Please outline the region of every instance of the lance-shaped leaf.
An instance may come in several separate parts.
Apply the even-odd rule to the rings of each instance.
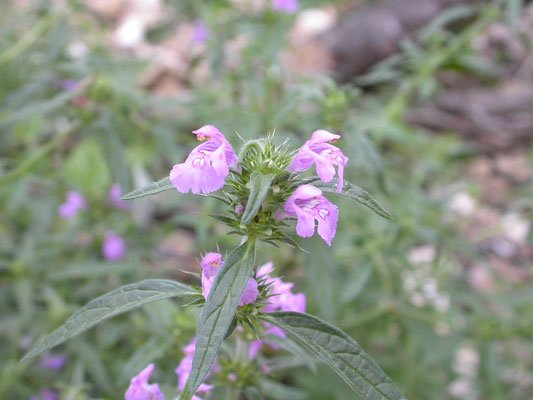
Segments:
[[[152,302],[173,297],[190,296],[198,293],[193,288],[181,283],[169,280],[151,279],[124,286],[101,296],[91,301],[68,318],[66,322],[37,344],[22,358],[23,362],[39,355],[45,351],[62,343],[67,340],[84,332],[102,321]]]
[[[262,174],[257,172],[253,172],[250,177],[250,185],[251,183],[250,194],[244,212],[241,218],[241,223],[245,224],[249,223],[259,210],[265,199],[268,193],[274,177],[272,174]]]
[[[405,400],[404,396],[398,391],[390,379],[376,363],[361,348],[353,339],[337,328],[311,315],[294,312],[276,312],[274,313],[261,315],[262,319],[281,328],[287,336],[296,342],[303,348],[315,355],[327,364],[356,392],[365,400]]]
[[[186,386],[179,400],[190,400],[207,375],[214,361],[223,340],[232,323],[240,299],[254,268],[255,252],[255,239],[250,239],[231,252],[218,273],[210,291],[198,323],[196,349],[193,360],[192,369]]]
[[[332,194],[337,194],[354,200],[365,206],[384,218],[392,219],[392,215],[386,210],[367,192],[363,189],[345,180],[344,181],[342,192],[338,193],[337,188],[337,178],[334,178],[331,182],[325,183],[321,181],[319,177],[312,177],[305,180],[304,183],[312,185],[320,189],[323,193]]]
[[[130,200],[143,197],[148,196],[154,195],[174,188],[168,177],[167,177],[158,181],[146,186],[142,188],[128,193],[121,198],[121,200]]]

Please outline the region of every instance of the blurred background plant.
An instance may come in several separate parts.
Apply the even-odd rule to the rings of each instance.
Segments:
[[[280,142],[288,137],[296,147],[319,127],[344,135],[339,145],[350,158],[346,178],[373,193],[396,216],[392,223],[339,199],[342,217],[332,249],[317,239],[299,240],[309,256],[290,249],[259,248],[258,261],[270,261],[308,297],[308,311],[344,329],[370,353],[409,399],[529,399],[533,397],[533,293],[531,289],[533,249],[530,230],[532,211],[533,64],[532,59],[533,5],[521,0],[483,1],[454,0],[306,1],[296,13],[276,8],[269,1],[229,1],[90,0],[54,1],[19,0],[2,4],[0,30],[0,398],[121,399],[130,379],[150,362],[157,362],[156,381],[175,382],[174,370],[195,330],[197,311],[166,300],[106,323],[32,363],[18,363],[30,343],[61,324],[72,312],[91,299],[118,286],[147,277],[170,277],[198,283],[195,277],[183,271],[199,272],[200,253],[236,243],[208,214],[216,212],[219,204],[169,192],[127,206],[117,200],[120,194],[166,176],[173,164],[183,161],[192,143],[190,132],[205,124],[215,124],[234,144],[275,131]],[[317,373],[302,367],[276,371],[277,390],[267,390],[264,398],[349,399],[354,395],[324,368]],[[298,364],[285,353],[275,353],[280,365]],[[68,192],[77,192],[83,200],[72,200]],[[58,211],[66,203],[69,217]]]

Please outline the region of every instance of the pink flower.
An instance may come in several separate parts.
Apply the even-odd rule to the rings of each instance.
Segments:
[[[194,354],[196,346],[196,338],[193,338],[189,344],[183,349],[185,356],[182,360],[179,365],[175,370],[175,372],[178,376],[178,390],[183,391],[185,387],[191,372]],[[208,393],[214,386],[202,383],[196,392],[201,392]]]
[[[73,191],[69,191],[67,194],[65,203],[61,204],[59,208],[58,212],[61,217],[65,219],[73,218],[79,211],[87,208],[86,202],[83,196],[79,192]]]
[[[108,193],[108,201],[110,205],[116,208],[120,208],[124,210],[128,210],[131,208],[131,204],[125,201],[121,200],[122,195],[122,191],[120,186],[119,184],[115,184],[113,185],[112,185]]]
[[[334,165],[338,166],[338,174],[337,189],[339,193],[342,191],[343,184],[344,168],[349,159],[345,156],[340,149],[330,144],[341,137],[324,130],[316,130],[311,137],[302,147],[287,169],[293,172],[298,172],[306,170],[314,163],[316,164],[316,173],[323,182],[331,182],[335,174],[335,170]]]
[[[212,252],[210,252],[202,259],[201,264],[203,269],[201,281],[202,285],[202,291],[206,301],[217,274],[223,264],[221,254]],[[250,278],[242,296],[239,302],[239,306],[252,303],[256,300],[259,294],[258,285],[255,279]]]
[[[154,364],[149,364],[146,368],[133,378],[132,378],[129,386],[125,394],[125,400],[164,400],[164,396],[160,389],[158,384],[147,384],[154,369]]]
[[[53,355],[49,352],[42,353],[41,359],[39,365],[41,368],[48,369],[56,371],[63,369],[67,362],[67,357],[64,355]]]
[[[298,187],[288,200],[285,206],[285,212],[290,216],[297,216],[297,221],[296,230],[298,235],[302,237],[309,237],[313,235],[315,230],[315,218],[318,222],[318,233],[320,237],[324,239],[329,246],[331,246],[331,242],[335,235],[338,221],[338,208],[324,197],[321,190],[310,185],[303,185]]]
[[[257,276],[258,279],[270,285],[270,296],[268,299],[269,303],[264,308],[265,312],[270,313],[278,310],[287,311],[292,311],[304,313],[306,309],[306,296],[302,293],[294,294],[291,290],[294,285],[291,283],[285,283],[279,278],[272,278],[270,274],[273,268],[273,263],[267,263],[258,269]],[[280,349],[277,345],[266,340],[257,340],[251,343],[249,350],[249,357],[254,358],[262,347],[264,343],[268,343],[274,350]],[[279,328],[265,322],[264,326],[268,329],[264,333],[267,335],[275,335],[283,338],[286,337],[285,333]]]
[[[222,133],[219,132],[217,128],[211,125],[207,125],[193,132],[197,136],[198,140],[208,140],[201,144],[191,151],[185,162],[181,164],[174,165],[169,177],[172,183],[180,193],[186,193],[190,190],[195,194],[202,193],[206,194],[218,190],[224,185],[225,179],[229,173],[229,168],[237,165],[237,159],[233,149]]]
[[[192,41],[197,43],[201,43],[206,41],[209,37],[209,31],[206,26],[205,22],[202,20],[195,20],[193,24],[193,30]]]
[[[125,257],[126,253],[126,246],[123,238],[122,238],[111,231],[108,231],[105,236],[104,242],[102,246],[102,253],[106,259],[110,261],[114,261],[119,260]]]
[[[289,14],[293,14],[297,12],[299,10],[300,6],[298,0],[274,0],[273,3],[273,9],[277,11],[284,12]]]

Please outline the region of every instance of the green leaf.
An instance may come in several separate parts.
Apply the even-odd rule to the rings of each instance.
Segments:
[[[67,340],[84,332],[101,322],[115,316],[137,308],[146,304],[168,298],[192,295],[196,294],[193,288],[181,283],[169,280],[151,279],[124,286],[97,298],[93,300],[69,317],[66,322],[37,344],[23,357],[22,361],[26,361],[39,355],[45,351],[62,343]]]
[[[198,325],[196,349],[188,382],[180,398],[182,400],[190,400],[207,375],[236,313],[238,304],[254,268],[255,254],[255,240],[251,237],[249,240],[231,252],[225,261],[215,280],[205,304]]]
[[[265,379],[267,380],[262,381],[260,385],[261,393],[266,394],[269,398],[273,399],[286,400],[304,400],[309,398],[306,393],[302,391],[280,383],[273,380]]]
[[[69,156],[64,166],[64,173],[71,187],[78,187],[85,193],[89,193],[94,196],[100,198],[106,195],[112,181],[110,172],[107,161],[104,156],[102,147],[100,143],[93,139],[86,139],[78,145]]]
[[[304,183],[312,185],[320,189],[323,193],[332,194],[337,194],[354,200],[365,206],[373,211],[377,214],[387,219],[392,219],[392,215],[387,211],[367,192],[363,189],[345,180],[343,186],[341,193],[338,193],[337,188],[337,177],[332,182],[324,183],[317,176],[304,180]]]
[[[250,189],[250,194],[243,214],[241,219],[241,223],[245,224],[249,223],[259,210],[265,199],[268,193],[275,175],[269,174],[265,175],[257,172],[253,172],[250,177],[251,188]]]
[[[54,150],[62,144],[65,139],[80,129],[81,125],[76,123],[73,127],[63,134],[58,135],[27,158],[12,170],[4,175],[0,176],[0,185],[7,184],[13,182],[27,174],[33,169]]]
[[[339,329],[311,315],[294,312],[276,312],[269,314],[262,314],[260,318],[281,328],[287,336],[296,342],[303,348],[315,355],[327,364],[357,393],[365,400],[405,400],[404,396],[398,391],[390,379],[370,356],[368,356],[356,342]]]
[[[121,200],[130,200],[143,197],[148,196],[154,195],[174,188],[168,177],[167,177],[158,181],[146,186],[142,188],[128,193],[121,198]]]

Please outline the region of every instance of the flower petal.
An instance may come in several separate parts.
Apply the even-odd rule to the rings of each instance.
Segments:
[[[318,206],[318,233],[321,238],[325,240],[328,245],[331,246],[331,242],[334,237],[336,233],[337,224],[338,220],[338,208],[334,205],[324,198],[326,202],[324,205]]]
[[[325,143],[337,140],[341,138],[341,136],[336,134],[334,134],[326,130],[316,130],[312,135],[310,140],[309,141],[310,144],[321,143]]]
[[[258,285],[255,279],[251,278],[250,278],[241,298],[238,305],[241,306],[252,303],[256,300],[259,294]]]

